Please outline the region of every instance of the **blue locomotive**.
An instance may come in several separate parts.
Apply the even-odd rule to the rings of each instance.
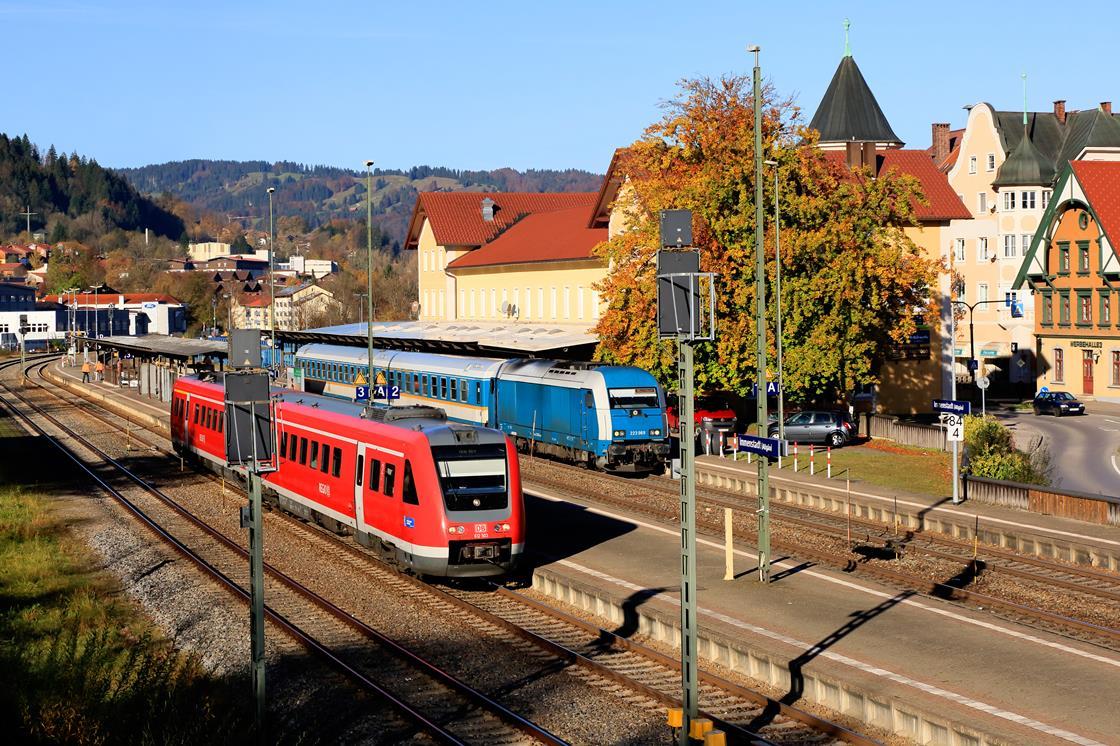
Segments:
[[[662,469],[669,452],[664,409],[664,394],[650,373],[634,367],[534,359],[499,359],[381,350],[375,350],[373,383],[397,394],[403,404],[433,404],[445,410],[450,419],[497,428],[507,433],[521,449],[611,471],[653,471]],[[324,344],[308,344],[296,352],[293,374],[298,389],[353,400],[357,376],[369,381],[365,349]]]

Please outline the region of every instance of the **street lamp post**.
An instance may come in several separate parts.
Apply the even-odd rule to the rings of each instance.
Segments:
[[[368,160],[364,162],[367,169],[367,312],[366,320],[367,334],[367,383],[372,393],[373,381],[373,334],[372,330],[373,312],[372,284],[373,262],[372,231],[372,166],[374,161]]]
[[[275,237],[274,228],[273,195],[275,191],[275,187],[269,187],[267,191],[269,200],[269,223],[270,227],[269,250],[270,296],[270,321],[271,347],[270,362],[273,370],[278,372],[276,345],[276,328],[275,285],[274,252]]]
[[[777,161],[767,160],[765,164],[771,166],[774,170],[775,247],[776,251],[776,281],[775,285],[776,301],[776,337],[778,380],[779,384],[778,395],[778,436],[780,440],[784,440],[784,388],[781,290],[780,226],[779,174]]]

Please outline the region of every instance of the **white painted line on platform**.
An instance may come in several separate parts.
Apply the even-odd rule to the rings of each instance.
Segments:
[[[1112,466],[1117,473],[1120,474],[1120,466],[1117,462],[1117,457],[1114,453],[1111,457],[1111,462]]]
[[[1045,734],[1084,746],[1105,746],[1101,742],[968,697],[852,658],[758,626],[699,606],[698,612],[737,627],[858,669],[866,673],[917,689],[921,691],[1015,723]],[[583,566],[569,560],[561,560],[559,563],[583,573],[609,582],[627,590],[641,592],[648,589]],[[664,593],[657,593],[656,598],[679,606],[680,600]]]
[[[1120,668],[1120,659],[1082,650],[1062,643],[1048,640],[983,620],[973,618],[948,609],[940,608],[914,599],[906,599],[900,603],[1008,636],[1115,667]],[[894,594],[888,593],[824,573],[811,570],[802,570],[797,574],[805,575],[884,599],[894,598]],[[589,511],[614,519],[679,538],[679,531],[638,520],[632,517],[581,504]],[[723,551],[723,543],[697,536],[697,543]],[[563,498],[545,494],[532,487],[531,492],[547,499],[560,502],[572,502]],[[792,568],[801,564],[793,561],[773,562],[774,567]],[[735,555],[757,559],[755,554],[735,548]]]
[[[1093,543],[1120,546],[1120,541],[1113,540],[1031,524],[997,518],[990,516],[984,516],[984,521],[1028,529],[1034,532],[1055,534]],[[937,507],[902,499],[898,499],[899,504],[917,508],[921,511],[951,513],[960,517],[960,511],[947,508]],[[893,498],[852,490],[851,495],[871,498],[888,504],[893,502]],[[704,462],[706,468],[722,468],[737,475],[749,474],[725,465]],[[775,480],[781,480],[789,482],[797,482],[789,478],[777,475],[772,471],[770,477],[772,485]],[[837,491],[843,490],[837,487]]]

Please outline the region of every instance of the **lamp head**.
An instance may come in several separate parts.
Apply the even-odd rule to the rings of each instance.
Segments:
[[[746,50],[750,53],[757,53],[761,51],[760,46],[756,45],[749,45]]]
[[[275,192],[275,188],[274,187],[270,187],[267,189],[267,193],[271,195],[272,194]]]
[[[374,162],[373,160],[369,160],[365,161],[365,165],[368,169],[369,168],[373,166]]]

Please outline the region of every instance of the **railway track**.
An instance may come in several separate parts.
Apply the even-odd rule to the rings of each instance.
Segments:
[[[596,685],[610,689],[625,688],[635,703],[679,706],[679,660],[631,641],[498,584],[477,582],[471,587],[436,587],[385,565],[375,554],[358,545],[342,541],[325,529],[281,512],[274,513],[292,533],[314,542],[317,555],[353,566],[399,596],[412,598],[494,639],[497,644],[531,649],[553,661],[552,665],[573,668]],[[730,743],[779,744],[853,743],[870,744],[878,742],[820,717],[789,706],[713,674],[701,672],[703,714],[728,734]],[[122,429],[118,417],[86,410],[82,412],[113,428]],[[171,454],[164,445],[148,441],[148,446]],[[43,390],[69,404],[52,390]],[[206,477],[219,479],[207,471]]]
[[[943,537],[893,532],[889,525],[852,517],[851,524],[852,547],[848,545],[848,524],[845,516],[771,502],[772,547],[802,559],[860,574],[947,601],[974,605],[999,613],[1002,617],[1111,649],[1120,649],[1120,632],[1115,623],[1103,624],[966,588],[978,579],[1001,575],[1019,582],[1081,595],[1081,606],[1091,606],[1106,615],[1120,609],[1120,575],[982,548]],[[637,490],[634,482],[557,463],[538,460],[529,468],[523,468],[523,481],[527,491],[536,486],[563,497],[598,500],[663,521],[676,521],[679,502],[679,485],[663,478],[645,479]],[[735,510],[734,535],[749,542],[757,541],[753,507],[740,495],[699,488],[697,519],[702,529],[723,536],[723,507]],[[888,565],[892,559],[917,554],[925,560],[951,569],[944,582]],[[827,538],[837,550],[822,549],[822,541],[805,541],[810,536]]]
[[[503,706],[500,702],[463,682],[345,612],[320,595],[266,563],[266,619],[317,656],[363,691],[389,703],[402,719],[393,738],[409,739],[418,727],[434,742],[449,744],[515,744],[528,743],[565,744],[563,740]],[[84,436],[5,383],[6,396],[0,397],[0,404],[45,439],[157,537],[240,600],[247,603],[247,553],[240,545],[198,518],[160,490],[116,460]],[[112,484],[102,464],[132,485],[131,496]],[[13,397],[50,426],[45,426],[12,402]]]

